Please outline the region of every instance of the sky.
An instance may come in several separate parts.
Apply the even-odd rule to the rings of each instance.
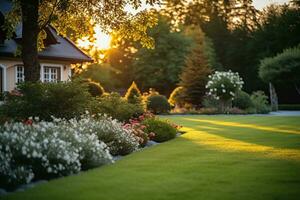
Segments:
[[[273,3],[280,4],[286,3],[290,1],[288,0],[253,0],[253,4],[256,8],[260,10],[264,7],[268,5]]]
[[[261,10],[266,6],[273,3],[280,4],[286,3],[290,1],[288,0],[253,0],[253,4],[257,9]],[[137,10],[139,11],[137,11],[133,9],[128,6],[127,5],[126,10],[131,12],[132,13],[138,13],[136,12],[146,9],[144,8],[149,8],[149,6],[145,5],[145,4],[144,2],[142,7]]]

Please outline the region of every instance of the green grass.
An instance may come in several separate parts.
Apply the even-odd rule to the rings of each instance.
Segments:
[[[187,133],[169,142],[132,154],[112,165],[82,173],[78,175],[54,180],[23,192],[16,193],[2,198],[5,199],[36,200],[58,200],[62,199],[75,200],[83,199],[90,200],[128,200],[154,200],[213,199],[236,199],[240,200],[255,199],[300,199],[300,117],[269,117],[247,116],[172,116],[167,118],[176,123],[184,126]]]

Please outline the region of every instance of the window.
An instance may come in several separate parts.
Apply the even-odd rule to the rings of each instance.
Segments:
[[[48,66],[44,66],[43,76],[44,76],[43,78],[44,82],[57,82],[61,80],[61,69],[60,67]]]
[[[17,65],[16,67],[15,65],[16,79],[16,83],[19,83],[24,82],[24,77],[25,79],[24,73],[24,69],[23,65]]]

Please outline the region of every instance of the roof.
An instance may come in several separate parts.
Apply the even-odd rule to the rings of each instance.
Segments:
[[[43,50],[38,53],[38,57],[41,59],[65,61],[68,61],[72,63],[89,62],[93,61],[91,57],[90,57],[81,50],[69,39],[58,34],[56,30],[52,26],[48,26],[46,31],[52,41],[53,42],[46,46]],[[3,44],[0,45],[0,57],[14,57],[16,51],[18,46],[19,41],[22,39],[22,24],[19,24],[16,28],[15,37],[9,40],[5,40]],[[7,0],[0,0],[0,12],[6,14],[11,8],[11,2]],[[54,43],[53,40],[57,40]]]

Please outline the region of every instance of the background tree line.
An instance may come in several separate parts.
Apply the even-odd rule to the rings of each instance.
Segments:
[[[196,77],[194,73],[186,73],[188,65],[198,65],[200,72],[205,62],[212,71],[216,69],[232,70],[238,72],[245,81],[244,90],[250,93],[256,90],[267,90],[268,84],[263,82],[258,75],[258,68],[262,59],[281,53],[285,49],[297,46],[300,42],[300,16],[299,1],[292,1],[288,4],[280,5],[271,5],[260,11],[253,8],[251,0],[222,1],[218,0],[211,1],[205,0],[188,1],[184,0],[166,1],[164,8],[158,11],[150,11],[158,16],[158,24],[147,32],[155,40],[155,48],[148,49],[131,39],[122,39],[116,34],[113,41],[113,48],[106,52],[103,66],[99,68],[92,68],[103,73],[92,73],[94,81],[100,81],[106,88],[113,89],[127,88],[135,80],[142,91],[146,91],[151,87],[168,96],[177,85],[182,85],[182,78],[189,79]],[[300,101],[299,96],[291,83],[277,85],[276,88],[282,103],[295,103]],[[196,62],[190,62],[195,55],[194,48],[198,48],[198,53],[207,54]],[[200,28],[198,30],[194,29],[194,34],[189,30],[191,26]]]

